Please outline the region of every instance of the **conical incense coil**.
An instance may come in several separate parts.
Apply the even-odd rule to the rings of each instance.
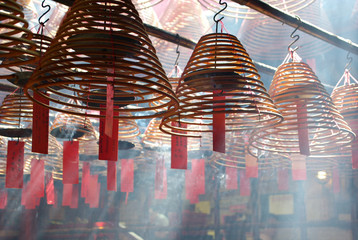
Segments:
[[[0,108],[0,123],[2,126],[0,129],[0,135],[8,137],[27,137],[32,135],[32,129],[28,126],[32,121],[33,105],[31,101],[24,95],[17,93],[12,93],[14,94],[7,95],[4,100]]]
[[[32,41],[37,45],[35,51],[40,56],[34,56],[22,55],[15,58],[6,58],[3,62],[3,64],[8,65],[7,69],[13,73],[6,77],[8,81],[20,87],[24,86],[30,78],[37,65],[40,60],[41,56],[46,50],[49,46],[52,40],[51,38],[46,36],[33,33]],[[24,62],[33,57],[33,61],[28,64],[24,64],[13,66],[12,62],[22,61]]]
[[[287,47],[292,41],[290,35],[293,30],[289,25],[284,25],[280,22],[267,16],[263,17],[263,18],[251,20],[244,20],[240,28],[238,35],[243,45],[245,45],[247,51],[253,59],[257,61],[264,60],[279,60],[284,58],[287,54]],[[298,51],[302,58],[313,58],[320,54],[332,49],[332,46],[306,33],[298,31],[300,38],[296,44],[300,47]],[[317,0],[309,6],[295,13],[302,19],[311,23],[328,31],[332,29],[330,22],[324,11],[320,6],[320,1]]]
[[[160,125],[161,119],[156,118],[151,120],[147,127],[145,132],[144,133],[142,138],[142,142],[144,147],[150,149],[155,149],[158,151],[169,151],[171,147],[171,135],[160,131],[159,127]],[[202,144],[201,139],[194,138],[190,138],[189,137],[187,146],[188,148],[188,152],[197,150],[196,151],[200,150]]]
[[[309,147],[310,155],[324,154],[325,150],[330,150],[347,145],[354,139],[354,135],[349,127],[337,110],[328,94],[319,80],[309,66],[302,62],[291,62],[280,65],[274,76],[269,92],[273,100],[284,117],[284,121],[276,126],[255,131],[250,138],[250,142],[251,146],[250,150],[253,154],[257,154],[255,149],[284,153],[301,153],[299,141],[300,131],[302,132],[301,136],[307,134],[307,138],[303,143]]]
[[[178,106],[178,102],[158,59],[138,14],[130,0],[115,0],[105,1],[86,0],[75,2],[64,19],[53,42],[41,59],[41,63],[25,87],[25,91],[30,98],[35,101],[28,91],[31,90],[38,93],[49,100],[50,104],[42,104],[53,110],[90,117],[104,117],[107,103],[107,88],[114,87],[113,106],[128,106],[124,108],[115,108],[114,112],[130,112],[139,113],[129,117],[135,119],[148,118],[165,115],[170,107],[170,111],[175,111]],[[150,107],[149,103],[153,101],[152,97],[153,93],[160,94],[159,99],[168,99],[166,104],[157,108],[165,108],[165,111],[158,113],[154,111],[156,107]],[[87,110],[101,111],[99,116],[91,111],[67,111],[64,106]],[[50,96],[45,96],[42,92],[47,92]],[[77,100],[70,103],[70,99]],[[120,116],[117,118],[127,118]]]
[[[341,86],[336,87],[331,94],[332,100],[341,114],[342,114],[345,120],[349,123],[350,120],[357,119],[357,123],[358,121],[358,83],[351,83],[353,84],[349,84]]]
[[[192,136],[197,136],[203,131],[199,129],[200,125],[207,126],[206,132],[212,132],[212,118],[214,113],[225,113],[227,122],[231,122],[226,127],[226,131],[238,131],[274,125],[282,121],[282,117],[268,94],[252,61],[239,41],[235,36],[223,33],[209,34],[202,37],[196,46],[194,51],[185,69],[177,89],[177,95],[180,102],[180,108],[175,113],[164,117],[161,126],[162,130],[170,134]],[[180,122],[187,126],[192,125],[198,126],[196,128],[189,129],[177,126],[172,126],[172,122]],[[185,131],[187,134],[178,134],[171,130],[181,131]],[[200,121],[199,125],[196,121]]]
[[[62,112],[56,114],[53,124],[51,125],[50,132],[51,135],[57,138],[64,139],[78,139],[89,140],[96,139],[95,131],[89,118],[71,114],[63,113]]]
[[[234,18],[253,19],[257,19],[263,16],[259,12],[251,10],[251,9],[245,6],[242,6],[232,1],[226,1],[228,6],[226,10],[222,12],[223,15]],[[266,0],[263,1],[270,5],[290,13],[293,13],[310,5],[310,4],[316,0]],[[203,6],[209,10],[213,11],[215,13],[222,9],[222,5],[220,5],[218,1],[214,0],[199,0],[202,6]]]
[[[31,41],[33,35],[31,31],[27,29],[28,23],[24,18],[24,14],[22,11],[21,6],[16,1],[10,0],[2,0],[0,3],[0,59],[2,62],[0,68],[2,71],[0,78],[6,78],[12,73],[3,69],[5,68],[13,67],[30,64],[34,62],[39,55],[36,51],[36,47],[35,42]],[[4,62],[5,59],[13,59],[8,62]]]

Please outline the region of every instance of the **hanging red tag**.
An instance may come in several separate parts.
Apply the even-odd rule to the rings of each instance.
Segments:
[[[121,159],[121,192],[133,192],[134,184],[134,163],[133,159]]]
[[[282,168],[281,168],[277,170],[277,176],[278,190],[281,191],[288,191],[289,189],[289,173],[288,169]]]
[[[107,83],[108,81],[107,88],[106,106],[105,125],[105,135],[106,135],[110,138],[112,138],[113,134],[113,125],[114,121],[113,117],[114,117],[113,113],[114,107],[114,84],[113,86],[114,77],[112,76],[107,76]],[[112,68],[110,68],[106,71],[111,74],[115,73],[114,72],[114,69]]]
[[[23,186],[23,176],[24,154],[24,142],[12,141],[8,141],[7,154],[6,175],[6,188],[22,188]]]
[[[63,184],[63,191],[62,206],[71,206],[72,198],[73,188],[73,184]]]
[[[229,190],[237,190],[238,188],[238,172],[237,168],[233,167],[226,166],[225,170],[226,178],[226,189]]]
[[[79,182],[79,142],[77,141],[64,141],[63,144],[63,183],[66,184],[78,184]]]
[[[347,119],[347,122],[349,126],[350,126],[352,130],[356,135],[357,136],[353,142],[351,144],[351,148],[352,164],[352,168],[354,169],[358,169],[358,119]]]
[[[79,185],[76,184],[72,185],[72,192],[71,197],[70,208],[78,208],[78,207],[79,191],[78,186]]]
[[[297,180],[306,180],[306,157],[303,155],[296,154],[298,155],[293,155],[291,156],[292,168],[292,179],[296,181]]]
[[[185,191],[186,199],[188,199],[192,205],[198,202],[199,202],[199,195],[195,188],[196,183],[195,180],[196,180],[195,175],[194,175],[192,170],[185,170]]]
[[[245,155],[246,174],[246,177],[251,178],[258,178],[258,163],[257,158],[253,156],[246,152]]]
[[[333,193],[339,193],[340,191],[340,182],[339,169],[335,168],[334,168],[332,172],[332,181]]]
[[[194,186],[195,195],[198,195],[205,194],[205,160],[203,159],[193,159],[192,162],[192,177],[194,181]]]
[[[251,194],[251,187],[250,178],[249,178],[245,176],[245,172],[244,170],[240,170],[240,196],[250,196]]]
[[[5,209],[7,205],[7,200],[8,194],[6,189],[1,189],[0,192],[0,209]]]
[[[215,113],[221,111],[225,111],[225,108],[214,108],[213,119],[212,125],[213,131],[213,151],[224,153],[225,153],[225,135],[226,131],[225,126],[225,113]],[[214,96],[212,101],[218,101],[225,100],[225,96]],[[217,106],[225,106],[225,103],[214,103],[214,107]],[[223,92],[221,90],[217,90],[212,93],[217,94],[219,94]]]
[[[88,189],[88,199],[87,203],[89,203],[89,207],[92,208],[98,208],[99,206],[100,188],[100,184],[98,181],[98,175],[90,175],[90,180],[89,182],[90,186]]]
[[[155,182],[155,199],[165,199],[167,196],[167,184],[166,173],[165,162],[163,157],[160,157],[156,162]]]
[[[309,137],[307,121],[307,108],[305,100],[302,100],[297,102],[297,116],[298,130],[298,134],[299,144],[300,154],[308,156],[310,155],[309,141]]]
[[[171,168],[174,169],[187,169],[187,137],[184,137],[172,135],[171,138]],[[180,123],[181,128],[186,128],[186,124]],[[178,126],[178,122],[172,122],[172,126]],[[179,131],[173,131],[179,133],[181,132]]]
[[[46,196],[47,204],[50,205],[54,205],[55,201],[55,195],[54,180],[52,176],[52,173],[47,173],[46,176]]]
[[[107,190],[110,191],[117,191],[117,162],[115,161],[107,161]]]
[[[33,104],[33,110],[32,133],[32,152],[40,153],[44,154],[48,154],[48,146],[49,124],[49,109],[35,102]],[[34,96],[33,94],[34,99],[44,104],[49,105],[49,100],[39,94],[35,92],[34,91]]]
[[[21,204],[25,206],[25,209],[35,209],[38,201],[38,198],[33,194],[32,194],[30,186],[32,184],[29,182],[27,183],[26,183],[22,190],[21,203]]]
[[[81,192],[81,196],[82,198],[86,198],[88,197],[87,194],[88,193],[87,189],[89,184],[90,172],[90,163],[88,162],[83,162],[82,169],[82,177]]]
[[[31,170],[30,181],[31,191],[36,197],[41,198],[44,196],[44,161],[42,160],[38,160],[34,158],[31,161]]]
[[[113,121],[112,133],[112,137],[109,137],[109,136],[105,134],[105,126],[106,122],[104,118],[100,118],[100,122],[99,129],[100,133],[99,142],[99,160],[117,161],[118,159],[118,128],[119,120],[115,118]],[[114,116],[118,116],[118,112],[114,112]],[[103,111],[101,111],[101,115],[106,113]]]

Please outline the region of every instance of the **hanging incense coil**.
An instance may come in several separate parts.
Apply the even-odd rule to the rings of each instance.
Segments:
[[[118,106],[127,106],[126,108],[114,109],[115,112],[138,113],[129,117],[135,119],[148,118],[165,115],[170,107],[170,111],[176,111],[178,103],[163,70],[138,14],[130,0],[111,0],[104,3],[93,0],[85,0],[80,2],[75,2],[63,21],[53,42],[42,58],[41,63],[25,87],[26,94],[34,101],[33,97],[29,95],[29,90],[39,93],[48,92],[50,96],[42,96],[48,99],[50,103],[42,105],[54,110],[71,114],[92,117],[105,117],[107,93],[107,85],[112,85],[114,89],[113,105]],[[153,101],[152,97],[153,93],[160,94],[155,100],[167,99],[166,105],[157,107],[150,107],[149,103]],[[100,111],[99,115],[89,111],[68,111],[63,106],[68,106],[74,109]],[[166,108],[163,112],[159,113],[152,111],[158,108]],[[70,99],[77,100],[71,103]],[[116,118],[127,118],[120,116]]]
[[[36,51],[36,46],[35,42],[31,41],[33,35],[31,31],[27,29],[28,27],[28,22],[24,18],[24,14],[21,7],[16,1],[10,0],[4,0],[0,2],[0,27],[0,60],[2,60],[0,67],[2,71],[0,78],[8,78],[9,74],[10,76],[12,72],[3,68],[15,67],[23,65],[31,64],[36,61],[36,59],[39,55]],[[10,59],[10,61],[5,61],[6,59]]]
[[[197,42],[200,38],[203,35],[210,29],[210,25],[201,6],[198,1],[184,0],[177,0],[170,3],[165,10],[160,20],[162,24],[162,28],[172,33],[178,34],[180,36],[191,40]],[[159,40],[154,42],[158,57],[163,66],[164,69],[168,74],[176,63],[183,70],[192,53],[192,49],[180,47],[178,49],[180,55],[177,62],[177,49],[179,42],[177,44],[162,40]]]
[[[32,135],[32,130],[29,126],[32,120],[33,104],[26,96],[19,93],[12,93],[14,94],[7,95],[4,100],[0,108],[0,125],[2,126],[0,129],[0,135],[7,137],[28,137]]]
[[[254,11],[249,8],[245,6],[240,5],[232,1],[227,1],[228,7],[221,14],[232,18],[255,19],[262,17],[262,14],[256,11]],[[268,4],[277,8],[283,10],[287,12],[292,13],[305,8],[316,0],[263,0]],[[199,0],[202,6],[216,13],[222,9],[222,5],[221,5],[215,0]]]
[[[350,120],[358,119],[358,83],[352,83],[336,87],[331,94],[332,100],[341,114],[342,114],[344,118],[347,121],[348,125]],[[352,128],[353,130],[353,126],[351,126]]]
[[[96,139],[95,131],[91,122],[89,118],[76,115],[69,114],[61,112],[57,114],[52,125],[51,124],[50,133],[51,135],[59,139],[68,139],[72,140],[74,139],[91,140]]]
[[[250,152],[257,156],[257,150],[284,153],[301,153],[299,136],[301,131],[301,137],[306,134],[307,138],[303,143],[308,146],[310,154],[315,155],[323,154],[327,151],[347,145],[354,139],[354,134],[337,110],[330,97],[317,77],[308,65],[302,62],[291,62],[280,65],[277,70],[269,90],[271,96],[284,118],[283,122],[273,127],[255,131],[250,138]]]
[[[13,73],[11,75],[7,76],[7,80],[17,86],[22,87],[27,83],[40,60],[40,57],[46,50],[49,46],[52,40],[51,38],[46,36],[33,33],[32,41],[36,44],[36,52],[39,56],[30,56],[22,55],[15,58],[6,58],[2,63],[6,65],[11,65],[7,69]],[[12,62],[22,61],[26,61],[26,59],[31,57],[35,59],[29,64],[25,64],[13,66]]]
[[[240,28],[238,35],[242,43],[246,48],[251,57],[257,61],[274,60],[282,60],[287,54],[287,47],[292,40],[290,36],[293,30],[291,26],[285,25],[278,21],[266,16],[262,18],[253,20],[244,20]],[[302,58],[313,58],[332,49],[332,46],[318,39],[303,32],[297,31],[300,38],[296,45],[300,46],[299,53]],[[308,7],[296,12],[296,15],[300,16],[300,18],[326,30],[332,30],[329,20],[324,11],[320,6],[320,1],[317,0]]]
[[[180,102],[180,108],[175,113],[164,117],[160,128],[165,132],[171,134],[198,137],[201,131],[212,132],[212,118],[214,113],[226,113],[226,121],[231,124],[226,124],[226,131],[237,131],[246,130],[268,126],[272,126],[282,121],[282,117],[267,92],[253,63],[238,39],[233,35],[222,33],[216,34],[209,34],[202,37],[198,43],[183,73],[177,89],[177,95]],[[189,129],[176,126],[172,126],[172,122],[180,122],[187,126],[192,125],[197,126]],[[207,130],[199,129],[200,125],[206,126]],[[185,131],[184,135],[173,131]]]

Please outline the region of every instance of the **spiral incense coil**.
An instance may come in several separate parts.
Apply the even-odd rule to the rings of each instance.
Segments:
[[[349,84],[341,86],[336,87],[333,91],[331,95],[333,103],[334,103],[339,111],[347,122],[349,124],[349,120],[358,119],[358,83],[351,83],[353,84]],[[358,130],[358,126],[354,126],[357,127],[353,130]],[[353,129],[353,126],[350,127]],[[358,124],[358,120],[357,120],[357,124]]]
[[[49,46],[52,40],[51,38],[46,36],[33,33],[32,41],[36,44],[36,52],[40,56],[25,56],[27,55],[18,56],[15,58],[6,58],[3,62],[3,64],[11,66],[6,68],[13,73],[11,75],[7,76],[7,80],[12,83],[22,88],[27,82],[31,76],[37,65],[41,57]],[[24,64],[16,66],[12,66],[12,62],[22,61],[26,61],[29,57],[35,58],[33,62],[29,64]]]
[[[287,46],[293,41],[290,37],[293,30],[291,26],[285,25],[278,21],[266,16],[260,19],[250,20],[244,20],[239,31],[238,36],[252,58],[258,61],[271,60],[282,60],[287,54]],[[298,51],[302,58],[313,58],[320,54],[332,49],[332,47],[327,43],[325,43],[318,39],[303,32],[298,32],[300,38],[296,45],[300,47]],[[320,6],[320,1],[316,0],[312,5],[295,13],[302,19],[311,23],[328,31],[332,29],[331,25],[328,18],[323,10]]]
[[[226,16],[234,18],[253,19],[257,19],[263,16],[259,12],[251,10],[251,9],[245,6],[242,6],[232,1],[226,1],[228,5],[227,9],[221,13]],[[285,11],[291,13],[293,13],[299,10],[303,9],[316,0],[263,0],[268,4],[277,8]],[[221,10],[224,7],[215,0],[199,0],[202,6],[209,10],[213,11],[215,13]]]
[[[57,113],[53,123],[51,126],[50,131],[51,135],[59,139],[68,139],[91,140],[96,139],[95,131],[89,118],[65,113]]]
[[[339,113],[330,98],[324,87],[308,65],[302,62],[292,62],[280,65],[274,76],[269,92],[273,100],[284,117],[284,121],[276,126],[255,131],[250,137],[251,153],[258,155],[254,149],[283,153],[300,153],[299,138],[300,131],[306,131],[309,150],[312,155],[316,155],[323,154],[327,151],[347,145],[354,139],[354,135],[350,128]]]
[[[177,89],[177,95],[180,102],[180,109],[174,114],[168,115],[164,117],[160,128],[165,132],[171,134],[198,137],[201,131],[212,132],[212,119],[214,113],[226,113],[226,121],[231,124],[226,124],[226,131],[235,131],[246,130],[268,126],[272,126],[282,121],[282,117],[267,92],[253,63],[238,39],[233,35],[222,33],[217,34],[209,34],[202,37],[196,46],[194,51],[183,73],[182,78]],[[188,126],[193,124],[196,128],[185,128],[177,126],[172,126],[172,122],[180,122]],[[201,130],[200,125],[209,127],[208,130]],[[174,131],[182,131],[186,133],[178,133]],[[200,121],[199,125],[196,121]]]
[[[107,98],[107,87],[113,86],[114,90],[113,106],[127,106],[126,108],[114,109],[114,112],[139,113],[131,116],[116,116],[116,118],[126,118],[139,119],[165,115],[169,111],[175,111],[178,107],[178,102],[158,59],[138,14],[130,0],[112,0],[106,1],[84,0],[75,2],[64,19],[53,42],[43,56],[40,64],[25,87],[25,92],[33,101],[37,101],[29,94],[29,90],[36,92],[48,99],[50,103],[42,105],[53,110],[78,115],[92,117],[105,117]],[[153,101],[152,94],[161,94],[153,100],[167,100],[165,106],[152,107],[148,104]],[[89,110],[93,111],[79,111],[69,110],[63,107],[68,106],[72,109]],[[165,111],[158,113],[152,110],[165,107]],[[47,92],[50,96],[44,96],[43,92]],[[100,115],[92,112],[100,110]],[[75,102],[69,102],[72,98]]]
[[[178,77],[169,77],[169,81],[171,85],[174,92],[175,92],[177,87],[180,80],[180,78]],[[151,105],[156,106],[166,105],[164,104],[167,103],[163,100],[159,100],[157,101],[153,101],[151,104]],[[160,112],[163,109],[156,109],[156,111]]]
[[[22,11],[21,6],[16,1],[10,0],[2,0],[0,3],[0,59],[2,62],[0,65],[0,69],[18,66],[30,64],[34,62],[39,55],[36,51],[36,46],[35,42],[31,41],[33,35],[31,31],[27,29],[28,23],[24,18],[24,14]],[[0,78],[7,78],[11,72],[5,71],[0,74]],[[11,61],[4,62],[5,59],[11,59]]]
[[[184,37],[196,42],[200,39],[200,37],[210,29],[210,25],[208,20],[205,16],[204,12],[201,6],[197,1],[187,0],[177,0],[170,3],[165,10],[160,20],[162,24],[162,28],[170,32],[177,34],[182,37]],[[164,69],[168,74],[176,63],[177,55],[177,50],[178,44],[168,42],[163,40],[154,41],[154,45],[157,50],[157,54],[161,63],[162,63]],[[178,50],[180,53],[177,63],[183,70],[191,55],[193,50],[188,48],[179,47]]]
[[[80,161],[89,161],[98,160],[98,155],[99,151],[98,140],[96,139],[92,140],[84,141],[79,141],[79,155]]]
[[[171,145],[171,135],[165,133],[161,131],[160,131],[159,127],[160,125],[161,119],[156,118],[151,120],[147,127],[145,132],[144,132],[142,140],[143,146],[147,149],[155,149],[159,151],[170,151]],[[198,151],[201,147],[201,139],[193,138],[188,138],[188,142],[187,146],[188,148],[188,152],[196,150]]]
[[[8,137],[27,137],[31,136],[32,132],[31,128],[28,125],[32,122],[33,105],[31,101],[24,95],[17,93],[12,93],[14,94],[7,95],[4,100],[0,108],[0,125],[3,125],[0,128],[0,135]]]

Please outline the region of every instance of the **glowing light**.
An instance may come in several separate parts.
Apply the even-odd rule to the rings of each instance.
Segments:
[[[323,171],[318,171],[316,176],[319,180],[323,180],[327,178],[327,172]]]

